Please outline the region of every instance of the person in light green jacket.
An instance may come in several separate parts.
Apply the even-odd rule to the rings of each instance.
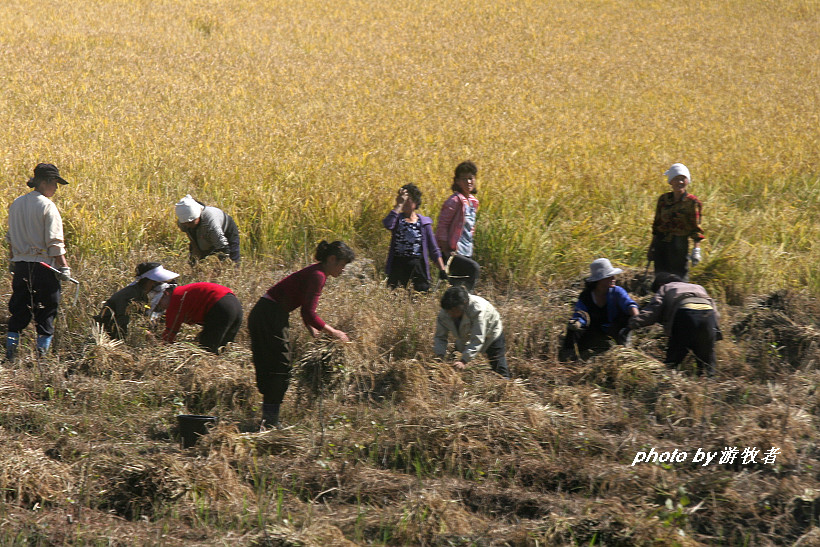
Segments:
[[[441,309],[438,315],[434,343],[434,354],[441,359],[446,355],[449,334],[453,333],[457,352],[461,352],[461,358],[454,363],[454,367],[461,370],[480,352],[486,353],[493,371],[508,379],[510,374],[506,360],[506,349],[502,321],[496,309],[486,300],[478,296],[469,294],[464,287],[458,286],[447,289],[441,299]]]

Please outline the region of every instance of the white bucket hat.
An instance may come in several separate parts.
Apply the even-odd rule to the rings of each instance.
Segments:
[[[588,282],[594,282],[623,273],[623,270],[619,268],[614,268],[609,260],[605,258],[598,258],[590,264],[590,276],[585,280]]]
[[[165,283],[178,277],[180,275],[166,269],[160,265],[144,273],[136,278],[139,279],[146,278],[161,283]]]
[[[203,206],[199,203],[189,194],[188,194],[179,201],[175,206],[175,211],[180,223],[190,222],[200,217],[203,209]]]
[[[677,176],[684,175],[691,183],[691,178],[690,173],[687,167],[681,163],[674,163],[664,174],[668,177],[668,182]]]

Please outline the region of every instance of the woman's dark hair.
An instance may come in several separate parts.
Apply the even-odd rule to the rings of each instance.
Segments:
[[[143,275],[149,271],[161,266],[161,263],[155,262],[144,262],[137,265],[136,270],[135,277],[139,277],[139,276]]]
[[[467,160],[467,161],[462,162],[456,166],[453,181],[451,188],[454,192],[460,192],[460,188],[457,186],[456,181],[458,179],[463,175],[472,175],[477,177],[477,166],[471,161]],[[471,193],[473,194],[477,194],[477,184]]]
[[[680,282],[683,280],[678,275],[670,273],[664,272],[659,272],[655,277],[652,284],[651,288],[653,292],[656,292],[664,285],[671,282]]]
[[[443,295],[440,302],[442,309],[447,310],[465,306],[469,301],[469,293],[463,286],[455,286],[447,289]]]
[[[157,267],[161,266],[161,264],[157,262],[145,262],[137,265],[135,273],[135,277],[139,278],[141,276],[147,272]],[[144,288],[153,281],[147,278],[141,278],[137,280],[137,284]]]
[[[355,258],[355,253],[348,245],[341,241],[333,241],[332,243],[322,240],[318,245],[316,251],[315,258],[318,262],[323,263],[331,256],[334,256],[348,263],[352,262]]]
[[[422,193],[420,189],[413,183],[409,183],[402,186],[402,189],[407,191],[409,198],[416,204],[417,208],[421,208],[422,198]]]

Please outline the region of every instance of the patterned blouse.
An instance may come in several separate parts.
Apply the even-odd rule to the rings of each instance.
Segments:
[[[395,249],[396,256],[413,257],[421,256],[421,241],[422,235],[421,228],[421,224],[418,220],[414,223],[408,222],[406,218],[401,218],[396,232]]]
[[[694,195],[688,193],[680,199],[676,199],[674,192],[668,192],[659,197],[656,209],[652,232],[655,237],[659,237],[667,241],[671,240],[673,236],[679,236],[690,237],[696,242],[703,240],[705,236],[700,225],[702,204]]]

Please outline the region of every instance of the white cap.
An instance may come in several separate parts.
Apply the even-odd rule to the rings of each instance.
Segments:
[[[180,275],[164,268],[160,265],[144,273],[136,278],[139,279],[146,278],[161,283],[165,283],[178,277]]]
[[[664,173],[668,178],[668,182],[677,176],[684,175],[691,183],[691,178],[690,173],[687,167],[681,163],[675,163]]]
[[[180,223],[190,222],[199,218],[204,207],[196,201],[189,193],[175,205],[175,211]]]

